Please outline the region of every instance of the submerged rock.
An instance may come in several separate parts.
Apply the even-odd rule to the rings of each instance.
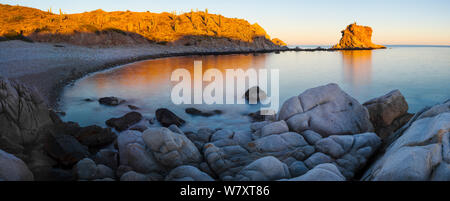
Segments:
[[[126,130],[131,126],[141,121],[142,120],[142,116],[140,113],[136,112],[131,112],[119,118],[112,118],[106,121],[106,124],[111,127],[115,128],[116,130],[120,132]]]
[[[340,33],[342,33],[342,37],[339,43],[332,47],[332,49],[375,49],[386,48],[384,47],[385,46],[373,44],[371,39],[372,37],[372,28],[367,26],[360,26],[355,23],[347,26],[347,28]]]
[[[311,130],[323,136],[353,134],[369,132],[373,130],[373,126],[369,119],[369,114],[366,108],[363,106],[356,100],[341,90],[339,86],[335,84],[329,84],[327,85],[307,90],[298,96],[297,97],[293,97],[284,103],[279,113],[279,119],[286,121],[290,129],[300,133],[307,130]]]
[[[185,122],[184,120],[179,117],[169,110],[164,108],[160,109],[159,108],[156,112],[156,116],[157,120],[161,123],[162,126],[167,127],[172,126],[170,125],[175,125],[179,127],[183,125]]]
[[[195,108],[187,108],[185,111],[186,113],[194,116],[198,116],[209,117],[216,115],[218,115],[222,114],[222,111],[218,110],[211,111],[205,112],[202,111]]]
[[[125,102],[124,100],[120,100],[119,98],[115,97],[102,97],[104,98],[100,98],[99,101],[100,104],[110,106],[117,106]]]

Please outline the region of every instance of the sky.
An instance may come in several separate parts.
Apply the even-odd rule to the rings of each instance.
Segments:
[[[219,1],[211,0],[86,0],[0,0],[4,4],[27,6],[43,10],[47,10],[51,7],[54,12],[61,8],[64,13],[76,13],[101,9],[107,11],[123,11],[127,10],[134,11],[169,12],[173,11],[182,12],[188,12],[192,9],[203,10],[207,8],[210,13],[221,14],[227,17],[233,17],[245,19],[252,23],[259,23],[272,38],[278,37],[291,45],[332,45],[337,43],[341,36],[340,31],[353,22],[372,27],[374,31],[372,40],[376,43],[387,45],[400,45],[404,44],[417,45],[450,45],[450,0],[380,0],[374,1],[352,0],[275,0],[225,0]]]

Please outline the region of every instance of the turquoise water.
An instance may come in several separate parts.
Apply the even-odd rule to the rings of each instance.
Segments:
[[[257,111],[260,107],[256,105],[194,105],[197,109],[208,110],[220,109],[224,111],[223,115],[208,118],[202,117],[193,117],[185,113],[184,109],[193,105],[186,105],[177,106],[172,103],[170,97],[171,89],[176,83],[170,81],[171,72],[178,68],[186,68],[192,72],[194,60],[203,60],[203,69],[216,68],[222,71],[232,68],[279,69],[280,87],[280,107],[284,101],[293,96],[298,95],[307,89],[330,83],[338,83],[342,89],[362,103],[372,98],[381,96],[395,89],[399,89],[406,98],[410,108],[410,112],[415,112],[426,106],[442,102],[450,98],[450,47],[401,46],[392,46],[387,49],[379,50],[325,52],[286,52],[278,54],[203,56],[175,57],[137,62],[87,76],[66,87],[62,95],[59,108],[67,113],[63,120],[78,122],[82,125],[98,124],[103,125],[106,120],[112,117],[120,116],[130,111],[127,104],[131,104],[140,107],[139,111],[148,119],[153,118],[155,110],[162,107],[170,109],[189,122],[188,127],[204,127],[219,128],[248,129],[249,119],[242,114]],[[96,99],[107,96],[115,96],[128,100],[126,104],[116,107],[109,107],[100,105],[96,102],[85,102],[86,98]]]

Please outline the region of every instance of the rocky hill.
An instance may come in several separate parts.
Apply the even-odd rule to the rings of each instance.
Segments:
[[[347,26],[347,28],[340,33],[342,33],[342,37],[339,43],[333,46],[332,49],[378,49],[385,48],[385,47],[381,45],[374,44],[371,39],[373,31],[371,27],[358,25],[355,23]]]
[[[27,7],[4,5],[0,4],[0,35],[4,38],[22,38],[26,37],[36,42],[61,42],[79,45],[92,46],[129,45],[152,43],[182,45],[189,46],[194,45],[201,46],[216,45],[227,46],[231,45],[248,46],[256,46],[260,48],[277,47],[270,39],[265,30],[256,23],[252,24],[243,19],[227,18],[221,15],[211,14],[206,11],[193,11],[181,14],[171,13],[132,12],[128,11],[107,12],[100,10],[76,14],[64,14],[60,9],[59,14],[54,14],[51,10],[45,11]]]

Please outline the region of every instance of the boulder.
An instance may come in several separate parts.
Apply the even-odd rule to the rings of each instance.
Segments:
[[[140,113],[136,112],[131,112],[119,118],[112,118],[106,121],[106,125],[107,125],[114,128],[118,131],[120,132],[126,130],[131,126],[141,121],[142,120],[142,116]]]
[[[289,129],[285,121],[284,120],[280,120],[282,121],[274,122],[265,126],[261,128],[261,137],[269,136],[269,135],[285,133],[289,131]]]
[[[157,161],[164,166],[168,168],[172,168],[177,167],[183,165],[197,165],[201,162],[202,158],[199,151],[193,143],[184,135],[177,133],[175,133],[170,130],[166,128],[162,127],[163,128],[150,128],[145,131],[142,135],[145,143],[153,153]]]
[[[146,149],[144,141],[142,137],[142,133],[135,131],[125,131],[119,135],[118,140],[118,144],[120,161],[120,165],[130,167],[130,169],[140,173],[162,172],[164,170],[156,160],[153,154]]]
[[[142,133],[141,133],[137,131],[132,131],[128,130],[123,132],[118,136],[117,141],[118,148],[120,161],[120,165],[127,166],[129,165],[129,151],[126,147],[130,144],[135,143],[139,144],[143,146],[145,145],[143,140],[142,137]]]
[[[120,181],[162,181],[162,176],[157,174],[151,173],[153,174],[143,174],[132,171],[128,171],[130,172],[127,172],[120,177]]]
[[[0,150],[0,180],[7,181],[33,181],[34,179],[33,173],[29,170],[26,164],[20,159],[13,155],[6,152],[2,150]]]
[[[381,97],[373,99],[363,104],[369,111],[370,119],[375,129],[375,132],[383,139],[385,139],[396,130],[408,122],[412,115],[407,114],[408,109],[408,105],[404,97],[399,90],[395,90]]]
[[[326,164],[321,164],[315,167],[311,170],[307,172],[307,173],[301,176],[287,180],[282,180],[285,181],[345,181],[346,179],[340,172],[337,167],[333,164],[329,163],[324,163]]]
[[[169,174],[165,179],[167,181],[214,181],[214,179],[210,176],[207,174],[201,171],[197,168],[192,166],[181,166],[172,170]]]
[[[172,126],[170,125],[175,125],[179,127],[183,125],[185,122],[184,120],[180,118],[168,109],[162,108],[163,109],[158,109],[156,112],[156,117],[162,126],[167,127]]]
[[[96,147],[108,145],[112,143],[117,137],[117,135],[108,128],[105,129],[95,125],[94,126],[90,126],[82,128],[81,129],[78,133],[73,136],[82,144],[89,147]]]
[[[0,149],[1,149],[20,158],[28,164],[31,163],[41,164],[46,162],[39,157],[31,157],[29,153],[35,153],[35,150],[41,152],[44,140],[48,132],[47,131],[54,123],[46,104],[41,97],[35,88],[31,88],[14,81],[0,77]],[[33,166],[29,168],[33,171]]]
[[[370,100],[363,104],[368,110],[370,115],[370,119],[373,124],[375,128],[378,127],[386,127],[392,124],[393,121],[399,117],[405,115],[408,110],[408,105],[404,97],[399,90],[395,90],[381,97]]]
[[[435,106],[427,110],[420,112],[413,117],[412,122],[407,124],[405,129],[399,130],[398,139],[388,146],[385,151],[370,167],[363,176],[362,180],[385,181],[417,181],[440,180],[447,180],[450,176],[450,169],[447,168],[450,163],[450,105],[450,100],[445,103]]]
[[[205,144],[209,142],[211,137],[215,132],[214,130],[207,128],[200,128],[197,133],[186,133],[186,135],[196,146],[199,150],[202,150],[204,145]]]
[[[292,177],[297,177],[302,175],[308,172],[309,170],[306,166],[302,161],[296,161],[290,164],[292,165],[289,166],[289,170]]]
[[[79,180],[90,180],[107,179],[114,178],[115,176],[114,171],[110,168],[102,164],[98,165],[92,160],[88,158],[84,158],[86,159],[81,160],[76,164],[74,169]]]
[[[368,110],[357,101],[341,90],[339,86],[335,84],[329,84],[327,85],[307,90],[298,96],[290,99],[284,103],[279,113],[279,118],[286,121],[291,131],[299,132],[300,133],[307,130],[311,130],[325,137],[333,135],[338,135],[355,134],[368,132],[373,130],[373,127],[370,121]]]
[[[75,171],[77,176],[79,180],[93,180],[98,178],[96,176],[97,172],[97,167],[95,163],[95,162],[88,158],[87,158],[80,160],[75,166]]]
[[[114,97],[102,97],[104,98],[100,98],[98,102],[103,105],[112,106],[117,106],[123,103],[124,102],[126,101],[122,100],[118,99],[120,98]]]
[[[236,180],[243,181],[272,181],[281,179],[290,178],[290,174],[289,169],[286,164],[282,163],[277,158],[270,156],[266,156],[268,157],[261,158],[255,161],[248,165],[239,172],[236,176]]]
[[[187,108],[185,111],[186,113],[191,115],[193,116],[197,116],[210,117],[215,115],[219,115],[222,114],[222,111],[218,110],[210,111],[206,112],[199,110],[195,108]]]
[[[144,132],[147,128],[148,130],[148,127],[144,125],[136,125],[132,127],[128,130],[140,131],[138,132]]]
[[[67,166],[71,166],[75,164],[80,160],[84,158],[89,156],[89,152],[87,147],[83,145],[72,136],[68,135],[53,135],[49,136],[48,140],[44,147],[46,153],[63,165]]]
[[[154,157],[152,153],[147,152],[147,151],[144,146],[138,143],[131,143],[126,146],[126,148],[128,164],[134,171],[141,173],[147,174],[153,172],[161,172],[164,170],[163,169],[158,163]]]

